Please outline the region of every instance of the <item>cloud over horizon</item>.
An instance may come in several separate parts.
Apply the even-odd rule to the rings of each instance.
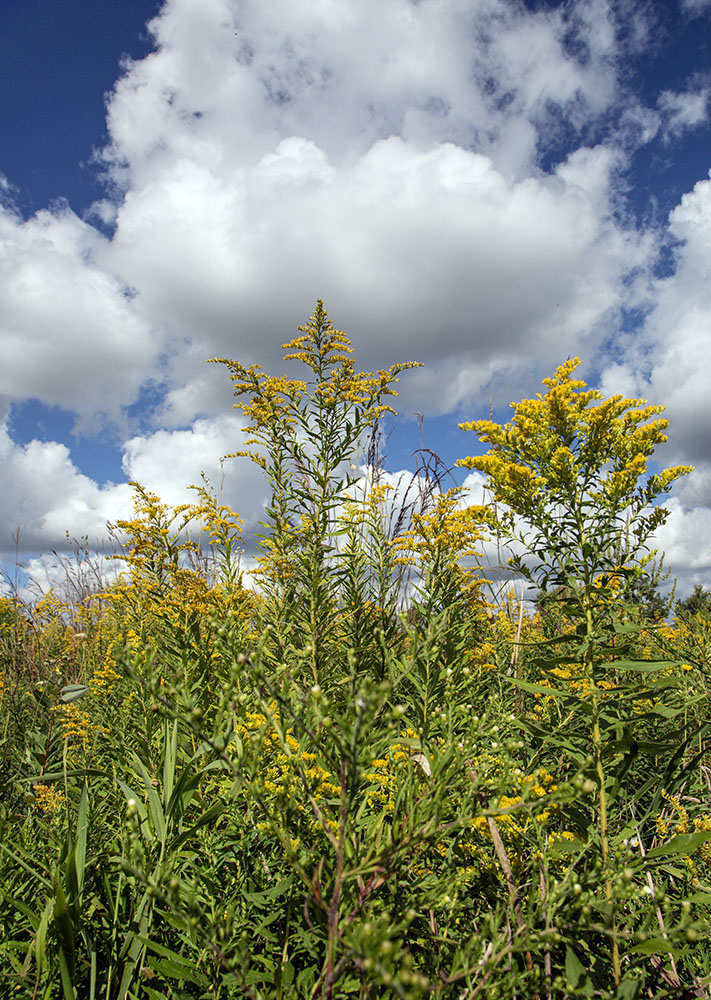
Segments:
[[[12,206],[11,176],[0,209],[0,273],[7,291],[0,306],[0,411],[31,398],[75,413],[78,432],[111,425],[120,438],[125,474],[173,497],[194,478],[198,456],[215,475],[220,455],[235,448],[228,383],[203,359],[222,354],[281,369],[279,348],[322,297],[335,324],[353,338],[360,367],[379,368],[409,358],[426,364],[402,384],[398,407],[404,414],[456,418],[493,396],[497,405],[537,391],[540,379],[570,354],[583,356],[585,376],[668,403],[674,429],[668,461],[689,460],[700,466],[701,482],[711,482],[710,397],[702,382],[708,352],[711,181],[700,179],[664,220],[642,223],[626,202],[635,155],[654,141],[664,150],[709,122],[709,80],[692,76],[643,99],[630,84],[628,62],[654,43],[653,16],[642,3],[593,0],[532,10],[512,0],[395,0],[385,8],[373,0],[259,3],[228,0],[167,0],[150,26],[155,50],[139,61],[126,61],[107,103],[107,141],[93,159],[106,181],[106,194],[83,220],[66,204],[53,205],[24,220]],[[11,418],[1,443],[14,478],[3,504],[6,523],[22,510],[31,546],[50,547],[83,519],[92,527],[126,497],[126,484],[101,484],[80,472],[60,442],[14,443]],[[685,485],[681,494],[691,519],[711,502],[705,487]],[[159,399],[136,423],[135,410],[149,385]],[[659,254],[672,245],[674,268],[659,278]],[[701,0],[684,0],[688,18],[704,15]],[[237,509],[245,472],[230,481]]]

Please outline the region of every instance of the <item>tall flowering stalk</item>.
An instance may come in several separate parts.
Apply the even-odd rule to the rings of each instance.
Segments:
[[[304,380],[265,374],[259,365],[246,367],[234,360],[220,358],[210,359],[227,366],[239,401],[234,404],[248,419],[249,448],[232,454],[248,456],[265,471],[271,493],[267,508],[267,531],[262,537],[262,584],[276,613],[273,625],[279,656],[308,644],[314,683],[318,683],[326,659],[325,653],[337,627],[336,615],[338,575],[328,571],[340,512],[357,477],[353,460],[365,434],[385,412],[394,412],[384,399],[397,395],[394,387],[401,372],[418,365],[413,362],[400,363],[376,372],[357,372],[349,339],[332,325],[321,299],[305,326],[299,326],[300,335],[283,345],[284,360],[300,362],[309,372]]]
[[[459,425],[492,446],[486,455],[462,459],[457,464],[484,472],[499,510],[498,529],[521,544],[524,552],[509,560],[515,569],[544,592],[555,592],[561,611],[564,634],[553,640],[556,655],[538,659],[553,685],[563,666],[573,667],[584,717],[588,716],[594,780],[597,790],[597,819],[615,983],[620,985],[621,971],[615,913],[610,835],[609,747],[627,723],[629,733],[635,723],[631,686],[622,679],[629,674],[647,675],[657,664],[630,659],[629,635],[618,611],[624,606],[625,591],[650,559],[647,543],[669,512],[654,502],[691,468],[682,465],[648,475],[647,462],[657,445],[665,441],[668,421],[658,416],[665,408],[617,395],[607,399],[572,375],[581,362],[575,357],[559,367],[553,377],[543,380],[547,393],[513,404],[514,418],[503,426],[486,419]],[[637,700],[645,701],[643,689],[637,686]]]

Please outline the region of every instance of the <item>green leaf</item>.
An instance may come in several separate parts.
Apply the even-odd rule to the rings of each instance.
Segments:
[[[643,983],[643,979],[627,979],[621,983],[615,995],[615,1000],[636,1000],[639,994],[639,990]]]
[[[572,947],[568,944],[566,947],[565,966],[566,978],[570,987],[575,989],[580,981],[581,977],[585,975],[585,970]]]
[[[60,971],[60,977],[64,996],[64,1000],[76,1000],[76,994],[72,982],[69,966],[63,947],[59,945],[58,956]]]
[[[668,940],[656,937],[641,941],[632,946],[630,950],[635,953],[647,955],[668,953],[677,958],[683,954],[683,950],[672,947]]]
[[[507,677],[506,680],[515,685],[529,692],[541,694],[556,698],[561,698],[570,697],[569,691],[548,687],[538,684],[531,683],[515,677]]]
[[[690,903],[707,904],[711,904],[711,892],[706,892],[700,891],[685,897]]]
[[[206,825],[211,823],[225,811],[227,803],[219,801],[211,806],[188,830],[184,831],[169,843],[170,850],[176,850],[189,840],[197,830]]]
[[[0,837],[0,851],[6,854],[10,857],[18,864],[29,874],[43,884],[50,892],[53,891],[53,885],[43,876],[37,871],[37,866],[32,867],[28,863],[2,843],[2,839]],[[8,896],[4,897],[19,908],[19,903]]]
[[[613,625],[614,632],[618,635],[627,635],[640,633],[642,630],[639,624],[635,623],[630,624],[628,623],[622,624],[618,622],[614,622]]]
[[[694,853],[707,841],[711,838],[711,831],[698,831],[700,832],[678,834],[667,843],[659,846],[648,852],[647,859],[665,858],[672,856],[686,856]]]
[[[126,932],[121,951],[121,957],[124,961],[124,965],[117,1000],[126,1000],[135,973],[139,965],[142,956],[145,952],[145,946],[142,942],[141,935],[146,936],[152,915],[152,900],[145,892],[136,911],[134,919]]]
[[[145,993],[149,1000],[165,1000],[165,992],[156,990],[149,987],[144,984],[143,983],[141,988],[143,993]]]
[[[257,904],[274,900],[285,893],[292,885],[292,878],[289,876],[280,881],[277,885],[270,889],[259,892],[244,892],[243,895],[247,901]]]
[[[131,756],[143,780],[146,792],[150,817],[155,835],[160,843],[164,846],[167,836],[167,821],[161,801],[151,778],[139,756],[133,751]]]
[[[649,713],[670,720],[674,719],[683,714],[689,713],[688,712],[689,705],[687,704],[677,708],[673,708],[662,705],[655,705],[653,711]]]
[[[117,779],[117,782],[123,791],[127,802],[135,802],[139,816],[142,822],[145,822],[148,816],[146,808],[141,796],[132,789],[125,783],[121,779]]]
[[[557,839],[549,843],[547,849],[547,853],[554,857],[558,857],[584,850],[585,846],[582,840],[576,837],[572,840],[564,839]]]
[[[81,895],[83,886],[86,860],[87,838],[87,829],[88,791],[87,784],[84,783],[81,794],[76,827],[76,839],[69,854],[66,864],[67,883],[70,889],[73,904],[77,904]]]
[[[179,956],[176,955],[174,959],[160,958],[153,959],[151,965],[157,972],[166,977],[178,980],[182,980],[196,984],[205,987],[209,985],[205,977],[196,971],[193,966],[184,964],[180,960]]]
[[[71,684],[63,687],[60,691],[60,699],[66,703],[70,703],[80,699],[90,692],[90,687],[84,684]]]
[[[33,930],[37,929],[39,925],[39,919],[35,911],[23,901],[3,893],[3,901],[7,902],[27,917]],[[28,872],[32,872],[30,868],[25,866]],[[50,883],[46,883],[49,888],[53,888]]]
[[[175,719],[171,731],[169,727],[169,721],[166,717],[164,725],[164,747],[163,770],[163,799],[166,804],[170,801],[174,785],[175,771],[177,760],[177,734],[178,720]]]
[[[603,669],[610,670],[652,672],[657,672],[669,668],[678,667],[682,661],[676,660],[649,660],[622,659],[618,660],[606,661],[598,665]]]
[[[70,777],[86,777],[90,776],[101,777],[107,777],[107,771],[94,768],[83,768],[81,769],[70,769],[53,772],[48,772],[33,776],[19,779],[24,782],[33,783],[37,783],[44,782],[48,783],[61,780]]]
[[[63,958],[66,965],[70,986],[75,970],[75,949],[74,926],[67,905],[66,897],[60,881],[55,876],[54,921],[59,940],[60,962]],[[73,997],[73,990],[69,995]],[[61,977],[64,985],[64,976]]]
[[[49,899],[46,905],[36,931],[35,948],[38,975],[41,975],[44,966],[44,962],[46,954],[46,939],[49,921],[53,914],[54,906],[54,899]]]

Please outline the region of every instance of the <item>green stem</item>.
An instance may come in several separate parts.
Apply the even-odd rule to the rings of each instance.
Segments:
[[[584,586],[583,597],[586,625],[586,643],[585,660],[593,703],[593,726],[592,737],[595,768],[599,789],[599,814],[601,853],[604,871],[605,898],[610,907],[610,928],[612,935],[612,960],[615,985],[619,987],[621,980],[620,954],[616,935],[615,902],[609,872],[609,850],[607,804],[605,776],[602,760],[602,739],[599,720],[601,693],[596,681],[593,647],[594,626],[591,601],[592,590],[594,585],[590,565],[584,556],[583,566]],[[581,553],[586,543],[586,536],[582,516],[578,514],[578,528]]]

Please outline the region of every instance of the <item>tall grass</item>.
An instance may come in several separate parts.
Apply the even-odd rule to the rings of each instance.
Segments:
[[[250,427],[249,456],[264,468],[270,488],[256,592],[241,586],[239,517],[201,484],[192,503],[173,509],[136,483],[134,516],[117,523],[127,573],[108,586],[87,575],[64,597],[51,593],[29,606],[8,598],[0,606],[3,724],[0,820],[0,996],[54,998],[446,998],[683,997],[708,995],[711,822],[708,714],[709,624],[701,615],[655,624],[633,602],[647,560],[646,540],[665,515],[656,500],[685,469],[645,478],[644,462],[664,432],[655,412],[627,400],[600,401],[562,365],[542,396],[518,404],[512,425],[471,425],[492,447],[484,467],[495,504],[475,507],[460,490],[442,491],[440,471],[394,499],[371,464],[365,483],[352,469],[406,364],[373,374],[355,371],[349,342],[319,305],[286,353],[306,369],[304,380],[273,376],[225,360]],[[513,589],[492,604],[476,553],[487,533],[519,540],[518,573],[546,592],[537,612]],[[204,532],[203,550],[185,534],[190,524]]]

